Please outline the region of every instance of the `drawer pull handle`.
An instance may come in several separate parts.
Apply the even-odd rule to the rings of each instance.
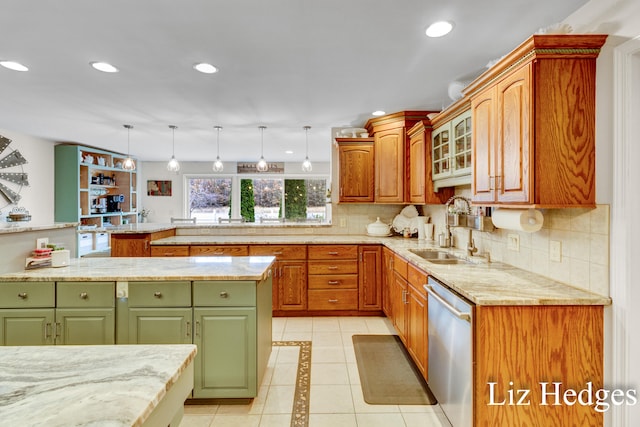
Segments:
[[[221,298],[228,298],[228,293],[225,291],[221,291],[223,292],[219,292],[221,293],[219,294]]]
[[[188,338],[191,334],[191,322],[187,321],[186,324],[186,335]]]
[[[45,325],[45,339],[47,339],[51,337],[51,330],[52,324],[48,322]]]
[[[88,293],[86,292],[81,292],[79,295],[80,298],[83,299],[88,299]]]
[[[158,291],[154,292],[153,296],[156,298],[160,298],[162,297],[162,293]]]
[[[337,303],[338,301],[338,299],[329,299],[328,302],[331,303]]]
[[[18,297],[22,299],[26,299],[28,296],[29,295],[25,292],[20,292],[19,294],[18,292]]]
[[[339,268],[336,266],[328,266],[328,269],[331,270],[336,270]]]
[[[340,283],[341,282],[334,280],[328,281],[328,284],[331,285],[339,285]]]
[[[272,254],[275,255],[281,255],[284,253],[281,251],[276,251]]]
[[[339,252],[335,251],[332,251],[328,252],[328,256],[329,255],[335,256],[339,254]]]
[[[223,255],[224,253],[224,251],[216,251],[215,250],[214,255]]]

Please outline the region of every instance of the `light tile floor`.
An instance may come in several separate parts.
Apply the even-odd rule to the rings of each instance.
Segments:
[[[395,334],[393,327],[385,317],[283,317],[273,319],[273,341],[312,341],[309,427],[451,427],[438,405],[370,405],[364,402],[351,337],[355,334]],[[299,347],[277,347],[273,348],[268,368],[257,397],[247,404],[224,405],[185,405],[185,414],[179,427],[290,427],[298,360]]]

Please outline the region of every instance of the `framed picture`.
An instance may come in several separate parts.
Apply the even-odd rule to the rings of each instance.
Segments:
[[[168,180],[169,181],[161,180],[147,180],[147,195],[152,196],[172,196],[172,181]]]

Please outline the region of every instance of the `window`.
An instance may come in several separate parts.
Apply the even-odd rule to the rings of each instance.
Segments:
[[[219,219],[242,218],[247,222],[263,223],[282,222],[325,222],[329,220],[326,205],[327,179],[318,177],[310,179],[264,176],[239,175],[232,177],[198,176],[185,177],[188,196],[187,204],[189,216],[198,218],[198,222],[220,222]]]

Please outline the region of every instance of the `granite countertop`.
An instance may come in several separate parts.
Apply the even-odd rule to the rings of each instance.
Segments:
[[[192,361],[196,353],[196,345],[101,345],[97,346],[32,346],[0,347],[0,403],[3,425],[26,426],[45,425],[51,427],[90,425],[127,426],[139,426],[145,421]]]
[[[456,249],[440,249],[434,241],[390,237],[375,237],[363,235],[276,235],[253,236],[249,235],[237,236],[185,236],[181,235],[152,241],[152,245],[254,244],[382,244],[477,305],[611,305],[610,298],[553,280],[546,277],[499,262],[489,262],[483,257],[467,257],[464,250]],[[441,265],[431,263],[414,254],[410,249],[433,249],[442,250],[469,261],[469,264]]]
[[[5,274],[0,276],[0,280],[5,281],[111,281],[152,280],[243,280],[260,281],[268,276],[269,268],[276,258],[271,256],[247,257],[177,257],[169,259],[157,257],[121,258],[89,258],[71,259],[69,266],[56,268],[45,268]]]
[[[51,230],[56,229],[77,227],[79,223],[59,223],[40,225],[31,224],[25,223],[15,222],[13,223],[1,223],[5,225],[0,225],[0,234],[8,234],[25,232]]]

